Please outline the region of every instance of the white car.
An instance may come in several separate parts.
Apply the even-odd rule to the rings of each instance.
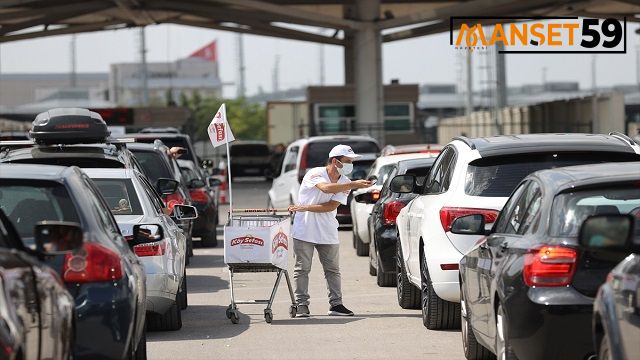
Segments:
[[[367,136],[351,136],[342,135],[338,136],[318,136],[296,140],[287,147],[280,169],[276,170],[271,188],[268,193],[268,208],[286,208],[290,205],[297,204],[300,185],[307,170],[316,167],[325,166],[331,149],[336,145],[340,144],[349,145],[357,155],[378,153],[380,148],[376,140]],[[350,213],[338,208],[338,221],[342,223],[350,222]]]
[[[380,191],[394,165],[399,161],[409,159],[435,157],[437,153],[409,153],[405,154],[391,155],[378,157],[371,167],[366,177],[368,179],[373,176],[377,178],[375,184],[368,188],[362,189],[357,189],[352,192],[350,199],[350,207],[353,227],[352,228],[353,244],[356,250],[357,256],[367,256],[369,251],[370,236],[368,226],[368,219],[375,204],[358,202],[354,200],[355,196],[363,193],[372,192],[375,199],[376,194],[379,196]]]
[[[456,138],[447,145],[435,162],[422,188],[417,188],[411,175],[399,175],[392,180],[391,189],[396,192],[416,192],[420,194],[401,210],[396,220],[399,239],[397,243],[397,291],[399,305],[404,308],[422,308],[424,326],[430,329],[456,328],[460,326],[459,260],[481,237],[477,235],[459,235],[451,233],[450,226],[456,218],[470,214],[483,214],[487,224],[491,226],[512,191],[523,178],[536,170],[581,164],[638,159],[640,148],[618,135],[568,134],[531,134],[514,136],[500,136],[470,139],[463,137]],[[488,307],[492,299],[487,299]]]
[[[187,307],[187,283],[185,266],[187,239],[182,230],[177,226],[172,218],[165,214],[163,202],[145,176],[134,170],[128,169],[84,169],[83,171],[94,181],[109,206],[122,234],[128,242],[144,266],[146,275],[146,306],[148,317],[148,326],[155,330],[176,330],[181,328],[181,310]],[[197,215],[195,207],[177,204],[173,211],[176,217],[181,219],[194,218],[193,214]],[[185,210],[191,211],[192,216],[185,216]],[[174,189],[177,183],[173,180],[167,180],[174,183]]]

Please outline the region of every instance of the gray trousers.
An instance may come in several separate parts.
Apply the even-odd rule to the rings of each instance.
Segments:
[[[298,305],[309,305],[309,301],[310,297],[308,291],[309,277],[309,273],[311,269],[314,249],[317,250],[324,272],[328,291],[329,302],[330,306],[334,306],[342,304],[341,282],[341,277],[339,269],[339,244],[317,244],[299,240],[294,238],[294,257],[295,261],[294,274],[295,291],[296,301]]]

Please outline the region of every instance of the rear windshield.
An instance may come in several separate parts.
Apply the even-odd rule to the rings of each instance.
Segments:
[[[159,178],[166,178],[173,179],[172,173],[166,162],[162,159],[161,155],[155,152],[143,151],[137,151],[133,150],[135,156],[143,168],[144,172],[151,181],[155,185]]]
[[[328,159],[328,155],[331,149],[338,144],[342,144],[350,146],[356,154],[373,153],[379,152],[379,148],[376,143],[369,141],[332,141],[326,142],[312,142],[308,144],[307,155],[307,168],[319,167],[325,165]]]
[[[566,166],[619,161],[636,161],[640,159],[637,155],[622,153],[562,153],[524,154],[513,156],[488,157],[476,160],[470,163],[467,169],[465,191],[466,195],[493,197],[508,197],[516,186],[528,175],[539,170]]]
[[[80,222],[75,207],[67,190],[64,185],[52,181],[0,179],[0,207],[13,223],[17,231],[22,238],[26,246],[34,245],[33,239],[34,227],[36,223],[44,220]]]
[[[236,145],[230,147],[230,153],[232,157],[268,157],[270,153],[269,148],[267,145],[254,144],[248,145]]]
[[[81,168],[123,168],[126,166],[120,161],[102,158],[73,158],[66,157],[62,158],[38,158],[22,159],[10,162],[14,163],[55,165],[64,166],[77,166]]]
[[[551,236],[565,237],[577,237],[581,224],[587,217],[592,215],[615,214],[630,214],[634,215],[636,220],[635,233],[636,243],[640,242],[640,188],[636,185],[623,185],[621,186],[609,185],[605,188],[584,190],[560,194],[554,200],[551,219],[550,232]]]
[[[143,215],[143,211],[137,196],[135,189],[131,180],[129,179],[106,179],[94,178],[93,180],[99,189],[102,195],[106,201],[113,215]]]

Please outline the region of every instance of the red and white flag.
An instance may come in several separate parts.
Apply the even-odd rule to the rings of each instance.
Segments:
[[[212,62],[217,62],[217,46],[216,39],[208,44],[197,50],[188,56],[191,58],[195,57],[197,58],[201,58],[207,61]]]
[[[207,131],[213,146],[216,147],[235,140],[235,139],[227,121],[225,104],[222,104],[212,120],[209,126]]]

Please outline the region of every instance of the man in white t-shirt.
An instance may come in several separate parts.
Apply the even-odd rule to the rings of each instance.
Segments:
[[[350,146],[344,145],[337,145],[329,152],[329,159],[325,167],[318,167],[310,169],[304,176],[299,192],[297,205],[291,205],[288,210],[295,213],[292,234],[294,246],[295,265],[294,270],[295,291],[298,317],[309,317],[309,306],[308,284],[314,249],[318,252],[319,259],[323,267],[327,284],[330,307],[328,314],[340,316],[354,316],[342,303],[341,280],[339,269],[339,250],[337,209],[340,204],[346,205],[349,193],[351,189],[371,187],[372,183],[366,180],[351,181],[346,175],[350,174],[353,169],[352,160],[360,156],[355,154]]]

